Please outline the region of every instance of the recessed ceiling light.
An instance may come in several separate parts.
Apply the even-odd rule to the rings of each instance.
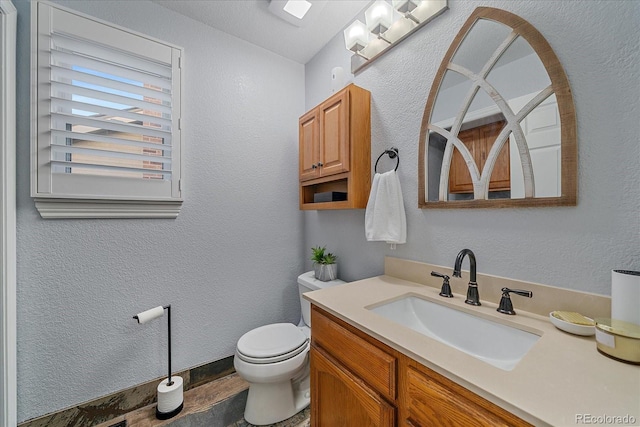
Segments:
[[[310,9],[312,5],[309,1],[305,0],[289,0],[286,4],[283,9],[288,13],[294,16],[299,19],[303,19],[303,18]]]
[[[287,22],[297,27],[303,27],[316,20],[321,13],[328,0],[270,0],[268,10],[275,15]],[[338,2],[343,0],[334,0]]]

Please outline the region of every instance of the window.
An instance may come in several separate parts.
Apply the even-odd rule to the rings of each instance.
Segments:
[[[36,200],[36,205],[42,217],[176,217],[181,206],[180,59],[182,49],[50,4],[38,2],[33,9],[33,42],[34,83],[33,110],[34,132],[32,146],[32,195]]]

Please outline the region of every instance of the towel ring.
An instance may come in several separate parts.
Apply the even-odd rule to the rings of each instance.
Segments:
[[[385,150],[377,159],[374,168],[374,172],[377,173],[377,166],[380,159],[386,154],[388,155],[390,159],[392,159],[396,158],[397,162],[396,166],[394,170],[397,171],[399,164],[399,159],[398,148],[392,147],[388,150]]]

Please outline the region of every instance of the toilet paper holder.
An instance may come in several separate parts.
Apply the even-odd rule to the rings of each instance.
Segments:
[[[183,408],[183,385],[181,377],[176,376],[177,381],[172,381],[171,356],[171,304],[163,306],[159,306],[134,315],[133,318],[137,320],[139,324],[143,324],[147,322],[163,315],[165,310],[167,311],[168,337],[168,374],[166,382],[163,380],[158,387],[158,404],[156,410],[156,417],[159,419],[168,419],[178,414]],[[180,396],[169,395],[166,393],[161,394],[159,389],[168,387],[170,388],[175,385],[175,393]]]

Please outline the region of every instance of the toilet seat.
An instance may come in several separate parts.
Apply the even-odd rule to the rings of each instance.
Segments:
[[[237,346],[237,354],[239,358],[248,363],[263,364],[276,363],[293,357],[307,350],[309,346],[309,338],[296,326],[290,323],[277,323],[256,328],[244,334],[239,340]]]

